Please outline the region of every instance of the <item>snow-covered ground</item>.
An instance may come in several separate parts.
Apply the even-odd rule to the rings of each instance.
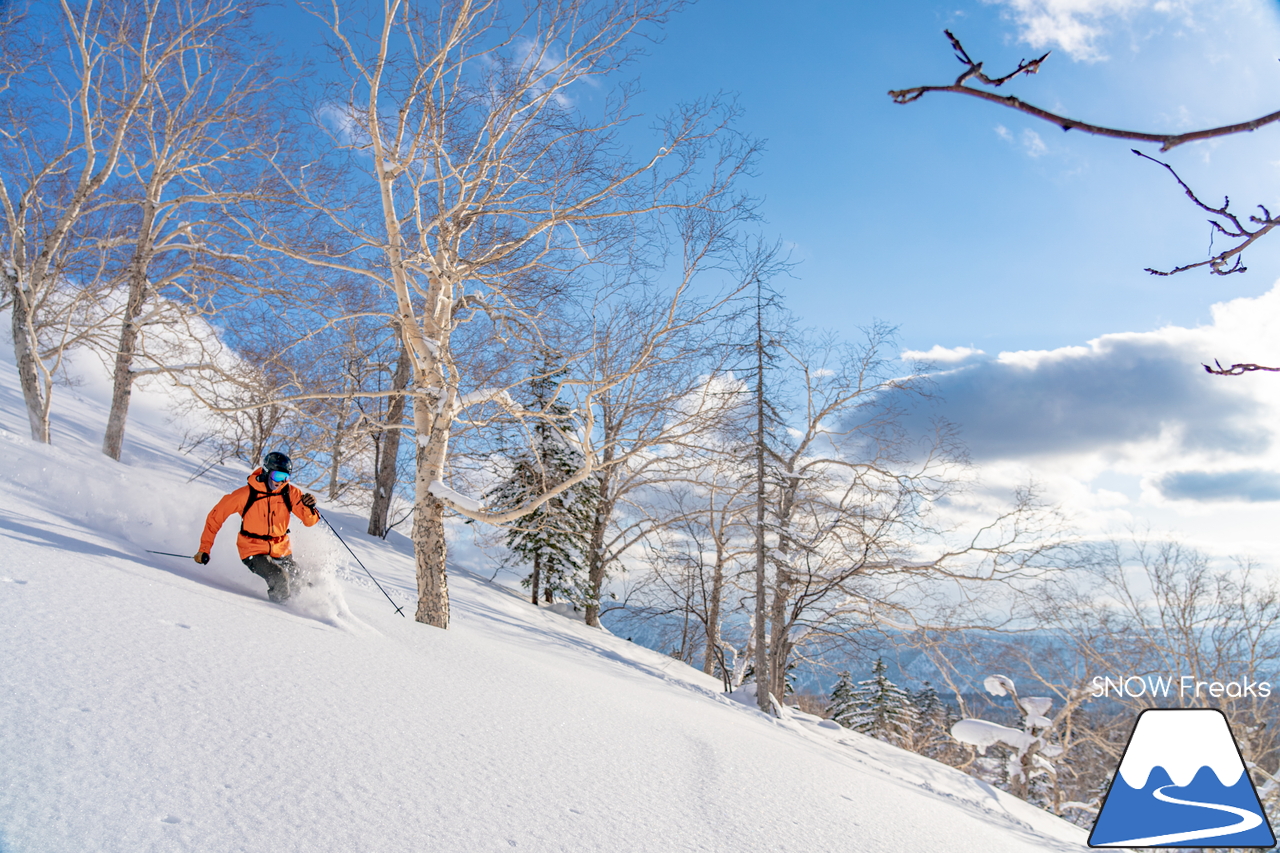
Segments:
[[[179,433],[165,422],[163,393],[138,393],[121,464],[98,453],[104,415],[102,379],[91,377],[79,391],[57,390],[54,446],[32,444],[9,354],[0,365],[0,853],[187,851],[654,851],[1056,851],[1085,849],[1085,832],[955,770],[801,714],[777,721],[721,695],[717,681],[660,654],[526,603],[519,594],[459,569],[451,573],[453,627],[443,632],[398,616],[324,527],[295,528],[295,549],[318,583],[302,600],[283,607],[267,602],[264,584],[234,558],[235,518],[223,529],[208,567],[145,550],[194,553],[207,509],[245,475],[222,469],[189,482],[200,461],[175,453]],[[331,509],[327,514],[363,561],[401,602],[410,600],[414,571],[407,542],[394,534],[388,544],[364,535],[362,518]]]

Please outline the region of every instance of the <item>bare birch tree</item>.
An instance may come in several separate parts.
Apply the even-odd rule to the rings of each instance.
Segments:
[[[800,647],[843,638],[875,624],[905,626],[926,618],[915,601],[917,591],[943,584],[964,585],[1016,579],[1033,567],[1055,529],[1055,515],[1039,506],[1031,493],[1022,492],[1001,512],[956,529],[939,517],[937,506],[963,489],[966,475],[963,449],[943,423],[931,435],[913,435],[904,426],[905,415],[926,391],[919,376],[897,376],[885,354],[892,330],[874,325],[859,346],[797,336],[780,342],[779,372],[789,371],[794,379],[774,394],[781,427],[767,437],[768,481],[764,527],[766,532],[764,606],[757,605],[757,644],[765,632],[764,677],[757,692],[782,697],[787,667]]]
[[[213,335],[208,346],[200,347],[212,368],[166,372],[164,378],[185,391],[175,408],[176,413],[183,415],[199,412],[200,426],[187,434],[183,444],[189,449],[203,448],[207,454],[206,467],[223,464],[227,459],[237,459],[251,466],[258,464],[267,451],[280,444],[294,445],[301,436],[298,407],[282,401],[296,391],[297,372],[281,359],[282,353],[273,346],[251,345],[244,341],[226,342]]]
[[[315,107],[331,122],[336,144],[350,155],[339,170],[323,171],[341,152],[319,153],[312,169],[280,169],[302,204],[324,217],[324,233],[309,219],[309,238],[300,240],[246,209],[246,229],[260,244],[315,266],[362,276],[384,300],[383,315],[400,336],[410,367],[406,393],[412,404],[412,429],[416,444],[414,539],[419,590],[418,621],[444,628],[449,622],[444,514],[446,507],[476,520],[505,524],[592,474],[601,465],[595,448],[585,448],[583,469],[530,504],[495,514],[446,486],[454,427],[465,410],[503,399],[500,389],[467,389],[454,344],[461,326],[479,320],[493,330],[492,343],[530,352],[543,324],[552,321],[567,290],[591,278],[594,269],[623,255],[663,209],[729,208],[742,202],[729,192],[753,153],[728,132],[729,109],[715,100],[684,106],[662,123],[648,155],[633,160],[625,151],[623,134],[632,132],[628,86],[615,86],[611,77],[638,53],[637,43],[681,4],[673,1],[568,0],[530,4],[520,15],[495,0],[466,0],[445,4],[388,0],[366,17],[348,18],[352,7],[338,2],[309,8],[330,30],[330,47],[350,85]],[[580,396],[585,435],[593,434],[591,398],[611,386],[595,384]],[[669,328],[654,329],[655,339],[635,354],[642,363],[680,321],[675,313]]]
[[[1108,541],[1083,550],[1080,572],[1062,575],[1041,589],[1035,619],[1058,635],[1071,653],[1083,678],[1071,687],[1093,694],[1104,692],[1134,713],[1149,705],[1154,693],[1162,704],[1179,707],[1219,707],[1228,713],[1235,725],[1244,757],[1256,774],[1273,779],[1280,768],[1280,745],[1276,716],[1267,697],[1258,695],[1257,682],[1269,680],[1280,661],[1280,586],[1246,562],[1232,567],[1215,567],[1204,555],[1178,542],[1135,541],[1128,543]],[[1119,680],[1135,677],[1144,682],[1143,696],[1098,685],[1093,676]],[[1151,689],[1154,678],[1164,679],[1169,687],[1159,691]]]
[[[154,7],[137,16],[111,5],[65,0],[56,6],[38,7],[15,26],[32,29],[27,42],[34,44],[37,33],[49,36],[49,41],[4,91],[3,173],[0,179],[0,204],[5,222],[0,245],[16,363],[33,439],[47,444],[53,381],[66,349],[81,340],[71,315],[80,300],[71,292],[93,284],[83,282],[76,255],[94,240],[84,229],[121,157],[131,125],[152,81],[122,62],[126,50],[148,58],[164,48],[156,44],[151,25]]]
[[[220,225],[219,205],[259,190],[254,177],[256,162],[270,155],[277,136],[267,95],[280,84],[262,40],[254,36],[249,15],[258,4],[241,0],[154,0],[146,9],[146,22],[159,48],[149,51],[132,44],[124,45],[121,64],[131,75],[151,82],[137,108],[117,173],[125,176],[116,192],[119,208],[130,220],[112,242],[128,251],[113,283],[122,290],[117,339],[111,345],[113,394],[102,449],[111,459],[120,459],[132,386],[140,371],[157,372],[183,369],[147,353],[144,336],[146,327],[172,325],[172,317],[208,304],[211,295],[221,284],[268,277],[266,271],[240,250],[239,242]]]
[[[723,342],[731,317],[725,315],[726,295],[738,294],[754,279],[772,274],[785,266],[776,246],[743,238],[738,230],[743,223],[739,216],[725,216],[701,209],[679,213],[676,243],[679,250],[682,287],[688,287],[701,274],[720,273],[735,284],[710,299],[686,301],[678,321],[654,287],[629,287],[624,301],[592,312],[606,314],[592,326],[586,364],[594,383],[608,389],[595,395],[597,433],[593,440],[600,446],[599,494],[588,555],[589,587],[593,597],[586,609],[587,624],[599,627],[600,595],[609,570],[633,547],[664,525],[685,517],[683,512],[657,513],[653,503],[643,506],[636,499],[657,489],[687,480],[710,435],[722,430],[737,403],[733,387],[719,379],[728,355]],[[627,459],[619,462],[624,447]]]
[[[754,482],[740,457],[723,449],[681,448],[684,482],[659,484],[664,491],[645,588],[628,604],[643,604],[647,614],[660,617],[678,613],[685,625],[680,646],[690,662],[701,647],[703,673],[720,677],[727,691],[735,687],[754,648],[743,636],[737,644],[725,629],[726,618],[737,616],[745,624],[747,595],[743,582],[754,577],[752,562],[755,551],[750,520]],[[697,634],[688,630],[692,621]]]
[[[378,419],[378,426],[371,434],[375,450],[375,477],[367,532],[371,535],[385,537],[391,525],[390,513],[399,473],[400,440],[403,432],[406,409],[406,390],[410,377],[411,364],[408,353],[403,344],[403,335],[393,329],[399,345],[399,352],[390,376],[389,388],[394,394],[386,399],[386,407],[382,417]]]
[[[1008,622],[991,631],[976,625],[971,608],[961,616],[962,628],[926,631],[917,638],[964,710],[966,692],[972,695],[983,673],[997,666],[1018,682],[1053,701],[1045,729],[1060,747],[1052,795],[1045,797],[1054,812],[1087,826],[1095,818],[1138,713],[1154,704],[1170,707],[1220,708],[1230,716],[1246,762],[1269,807],[1276,803],[1280,743],[1276,736],[1276,715],[1260,682],[1268,682],[1280,658],[1280,589],[1247,562],[1215,567],[1205,556],[1178,542],[1137,539],[1077,544],[1057,554],[1068,571],[1055,571],[1043,583],[1004,593]]]
[[[245,60],[248,51],[260,57],[244,17],[254,6],[231,0],[153,0],[129,5],[68,0],[39,8],[20,24],[42,37],[54,35],[37,62],[29,63],[5,96],[4,168],[0,196],[4,217],[4,269],[16,359],[33,437],[46,442],[54,378],[67,349],[92,341],[109,353],[114,364],[113,398],[103,451],[118,460],[142,328],[149,323],[183,324],[182,309],[156,295],[168,292],[191,304],[198,295],[196,282],[207,284],[225,274],[208,242],[213,227],[208,213],[219,176],[240,169],[248,151],[265,137],[245,107],[267,89],[258,60]],[[115,341],[103,342],[104,332],[118,321]],[[149,372],[161,367],[153,358],[143,368]]]

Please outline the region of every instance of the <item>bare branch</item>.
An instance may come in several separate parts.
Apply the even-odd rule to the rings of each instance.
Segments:
[[[945,30],[959,61],[967,67],[953,84],[940,86],[923,86],[899,90],[892,90],[888,93],[896,103],[903,104],[914,102],[929,92],[949,92],[971,96],[1004,106],[1049,122],[1067,131],[1079,130],[1087,134],[1146,142],[1159,143],[1163,152],[1186,143],[1255,130],[1280,120],[1280,111],[1245,122],[1179,134],[1162,134],[1119,129],[1090,124],[1042,109],[1012,96],[1002,96],[969,86],[968,81],[976,78],[979,82],[996,88],[1020,75],[1037,73],[1049,53],[1030,61],[1024,60],[1009,74],[996,78],[988,77],[982,70],[983,63],[972,60],[959,41],[950,31]]]
[[[1280,372],[1280,367],[1272,367],[1249,363],[1237,363],[1225,368],[1221,365],[1219,361],[1215,360],[1215,368],[1208,365],[1202,365],[1207,372],[1214,375],[1227,376],[1239,376],[1249,372],[1261,371]]]
[[[1217,234],[1243,241],[1201,262],[1180,266],[1168,271],[1161,271],[1146,267],[1147,272],[1154,275],[1167,276],[1204,266],[1210,267],[1211,272],[1218,275],[1225,275],[1247,271],[1242,262],[1242,251],[1280,224],[1280,219],[1273,218],[1265,206],[1257,205],[1262,214],[1248,217],[1250,222],[1261,227],[1251,230],[1234,214],[1229,211],[1229,198],[1225,197],[1221,208],[1214,208],[1203,202],[1170,165],[1134,149],[1133,153],[1165,168],[1181,186],[1188,198],[1204,211],[1226,220],[1227,226],[1215,220],[1208,220]]]

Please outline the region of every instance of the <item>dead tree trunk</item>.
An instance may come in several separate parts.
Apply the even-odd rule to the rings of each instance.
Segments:
[[[406,324],[410,339],[404,342],[414,359],[414,385],[420,388],[435,386],[435,391],[417,394],[414,400],[414,420],[417,443],[415,474],[414,538],[419,597],[415,620],[447,630],[450,614],[447,581],[447,545],[444,518],[445,503],[432,491],[435,486],[443,487],[444,469],[449,450],[450,430],[457,391],[443,381],[450,369],[446,336],[440,332],[438,319],[427,315],[420,323]],[[453,298],[447,283],[437,280],[435,286],[446,290],[438,304],[450,305]],[[408,293],[406,287],[399,295],[407,303]]]
[[[755,678],[758,708],[768,714],[773,713],[770,701],[769,652],[766,632],[769,613],[768,599],[766,539],[765,535],[766,501],[765,435],[766,405],[764,386],[765,354],[763,320],[763,304],[760,282],[757,280],[756,378],[755,399],[756,433],[755,437],[756,489],[755,536],[755,619],[754,624],[755,650]]]
[[[723,672],[723,661],[720,648],[720,613],[724,579],[724,564],[725,560],[723,546],[717,541],[716,555],[711,590],[707,606],[707,616],[705,626],[705,651],[703,667],[704,674],[713,675],[718,664]]]
[[[347,411],[350,404],[350,400],[345,398],[340,401],[337,417],[333,429],[333,439],[330,452],[330,465],[328,491],[329,501],[336,501],[339,490],[339,474],[342,456],[342,442],[346,426]]]
[[[536,607],[539,603],[539,596],[541,580],[541,552],[534,553],[533,567],[530,579],[531,594],[530,599],[531,603]]]
[[[778,540],[775,579],[770,610],[770,661],[771,689],[776,697],[784,697],[786,690],[786,675],[790,654],[795,646],[790,635],[791,619],[789,608],[794,580],[788,562],[794,556],[789,532],[795,505],[796,492],[800,484],[799,479],[788,475],[780,484],[776,519]]]
[[[433,467],[429,457],[429,449],[420,444],[417,450],[416,500],[413,533],[417,582],[419,595],[415,621],[441,628],[447,628],[449,620],[449,603],[446,566],[447,550],[444,523],[444,504],[430,492]],[[417,409],[423,404],[419,399]]]

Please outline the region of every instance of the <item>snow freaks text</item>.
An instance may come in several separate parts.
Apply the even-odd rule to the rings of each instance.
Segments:
[[[1115,677],[1096,676],[1092,678],[1092,698],[1159,697],[1169,697],[1171,693],[1182,698],[1236,698],[1245,697],[1268,698],[1271,694],[1271,683],[1264,681],[1258,682],[1246,677],[1236,681],[1201,681],[1192,676],[1173,677],[1148,675],[1143,676]]]

